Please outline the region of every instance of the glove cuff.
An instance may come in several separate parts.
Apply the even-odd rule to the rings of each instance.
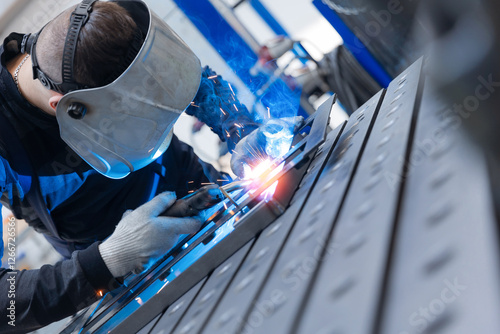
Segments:
[[[122,237],[117,237],[113,235],[108,239],[99,245],[99,251],[103,260],[110,272],[115,278],[122,277],[138,267],[140,263],[137,255],[139,250],[134,249],[134,244]]]

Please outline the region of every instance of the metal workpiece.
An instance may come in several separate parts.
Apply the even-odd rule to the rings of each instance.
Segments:
[[[422,75],[423,60],[419,60],[360,108],[342,125],[330,131],[326,125],[335,97],[331,98],[297,131],[291,150],[259,179],[231,184],[223,188],[237,205],[226,199],[212,210],[204,228],[188,241],[181,241],[168,256],[140,275],[128,278],[123,288],[107,295],[96,310],[85,310],[64,333],[200,333],[245,334],[276,333],[437,334],[500,333],[500,283],[498,235],[485,159],[480,150],[472,145],[462,130],[464,119],[444,102],[430,94],[435,91]],[[272,197],[259,196],[277,181],[278,185]],[[94,315],[83,325],[90,312]]]
[[[418,61],[403,73],[390,84],[384,97],[362,156],[343,205],[331,238],[325,246],[326,250],[309,296],[303,306],[304,314],[298,324],[297,333],[372,333],[376,324],[378,308],[392,236],[404,171],[407,148],[410,140],[413,112],[420,98],[420,83],[422,61]],[[332,190],[327,190],[325,197],[330,198]]]
[[[205,277],[180,298],[167,308],[160,317],[150,333],[153,334],[166,334],[171,332],[179,321],[185,312],[189,307],[196,296],[205,283],[207,279]]]
[[[243,322],[254,302],[255,297],[262,286],[276,258],[308,195],[307,191],[301,195],[296,191],[291,204],[284,214],[269,226],[261,233],[252,249],[216,310],[211,316],[211,321],[206,325],[205,333],[221,332],[226,333],[235,333],[239,328],[248,326],[252,327],[255,321]],[[320,154],[316,155],[310,165],[317,165],[321,169],[342,132],[342,125],[329,133]],[[306,174],[298,188],[311,191],[319,173],[315,172]],[[258,310],[259,313],[249,314],[249,319],[261,316],[262,310]],[[279,301],[279,294],[275,294],[273,298]]]
[[[297,216],[304,203],[305,197],[300,200],[297,200],[285,213],[263,231],[259,236],[254,245],[229,286],[214,312],[211,315],[210,320],[205,327],[203,333],[236,333],[246,315],[253,304],[256,295],[267,277],[269,271],[282,246],[285,239],[294,223]]]
[[[236,197],[232,197],[233,201],[238,201],[236,205],[227,200],[210,210],[214,210],[201,231],[194,236],[180,242],[161,259],[140,275],[128,279],[126,288],[116,293],[110,300],[99,307],[84,326],[84,332],[95,333],[133,333],[140,329],[202,279],[208,275],[223,262],[256,236],[279,216],[285,212],[309,165],[313,159],[319,146],[324,143],[328,132],[328,120],[335,99],[334,95],[318,112],[308,118],[302,128],[296,133],[294,146],[280,161],[276,162],[276,168],[268,171],[255,180]],[[277,181],[279,181],[273,196],[266,198],[260,195]]]
[[[305,151],[316,150],[319,144],[325,141],[327,134],[325,130],[325,125],[329,124],[332,107],[337,101],[337,97],[335,94],[319,107],[317,111],[314,115],[314,121],[312,124],[307,143],[306,142]]]
[[[295,321],[300,317],[300,310],[316,267],[321,263],[321,255],[325,248],[327,239],[353,174],[373,117],[377,111],[382,92],[379,92],[354,114],[347,123],[343,132],[328,160],[323,170],[318,172],[320,176],[311,193],[280,254],[269,276],[258,297],[244,322],[248,326],[240,328],[243,333],[293,333]],[[335,186],[330,188],[328,193],[322,193],[321,189],[331,181],[335,181]],[[261,312],[262,305],[267,305],[271,311]]]
[[[318,152],[313,159],[307,169],[306,173],[302,179],[293,197],[292,198],[291,203],[294,203],[295,200],[303,197],[308,195],[313,185],[317,180],[320,174],[320,171],[323,169],[327,159],[331,153],[339,139],[345,126],[345,122],[337,127],[329,133],[325,142],[318,148]]]
[[[187,311],[173,332],[177,334],[184,334],[199,333],[204,325],[212,315],[213,311],[219,300],[224,293],[232,279],[248,252],[253,242],[249,242],[216,269],[210,276]]]
[[[194,264],[188,267],[173,280],[167,283],[146,303],[135,311],[132,316],[125,319],[115,327],[113,329],[112,333],[134,333],[134,321],[138,319],[144,320],[153,318],[157,310],[161,310],[177,299],[180,293],[186,291],[196,283],[196,281],[204,277],[221,264],[256,235],[264,228],[276,218],[276,212],[267,202],[261,202],[252,210],[246,214],[232,232],[219,242],[214,245],[209,251],[198,258]]]
[[[379,333],[424,333],[428,334],[495,333],[500,333],[500,320],[497,313],[500,308],[498,231],[492,205],[485,160],[481,152],[469,142],[464,130],[464,120],[445,103],[440,102],[426,89],[418,120],[413,149],[409,159],[409,171],[391,264],[388,285]]]
[[[155,325],[158,321],[158,320],[162,315],[163,314],[158,314],[150,323],[145,326],[139,331],[138,330],[137,334],[146,334],[150,333],[150,332]]]

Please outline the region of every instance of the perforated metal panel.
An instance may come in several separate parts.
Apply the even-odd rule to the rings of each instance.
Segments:
[[[423,75],[421,59],[352,115],[348,122],[330,132],[322,145],[309,157],[297,162],[297,167],[305,172],[296,186],[289,189],[291,201],[282,214],[261,231],[249,229],[243,238],[233,238],[228,246],[235,252],[220,252],[222,245],[194,264],[184,274],[204,278],[197,284],[165,285],[164,297],[170,292],[181,297],[167,307],[149,308],[160,315],[142,329],[141,333],[319,333],[326,334],[349,333],[357,334],[380,333],[412,334],[423,333],[500,333],[499,253],[497,224],[492,210],[488,176],[483,155],[461,132],[463,120],[456,114],[444,113],[448,108],[432,95]],[[266,216],[252,215],[253,223],[262,227],[261,217]],[[133,313],[127,323],[142,323]],[[326,115],[322,114],[322,122],[327,122]],[[127,326],[119,328],[127,333]]]
[[[311,292],[310,299],[306,305],[304,317],[301,322],[299,332],[336,331],[354,333],[368,333],[374,327],[385,271],[401,185],[406,151],[410,137],[412,110],[417,102],[421,65],[419,61],[406,71],[390,85],[367,143],[366,148],[344,204],[319,272]]]
[[[218,304],[219,300],[226,290],[228,285],[232,280],[234,275],[240,267],[243,260],[246,256],[253,242],[251,242],[246,245],[214,271],[184,316],[182,321],[177,327],[175,333],[183,334],[199,332],[207,321],[212,317],[214,308]]]
[[[336,217],[357,165],[370,124],[377,109],[382,93],[379,93],[369,101],[358,111],[352,115],[340,139],[322,172],[318,183],[309,197],[274,267],[257,300],[256,305],[250,314],[243,332],[254,330],[263,333],[289,333],[293,331],[294,324],[302,304],[307,294],[309,285],[314,276],[316,268],[321,262],[321,256]],[[273,306],[272,311],[264,315],[261,321],[252,326],[252,316],[259,314],[258,305],[264,305],[277,294],[281,296],[280,301]]]
[[[464,119],[448,110],[448,105],[432,97],[430,88],[425,94],[419,116],[413,152],[409,160],[410,165],[401,218],[395,240],[395,250],[389,277],[387,298],[381,333],[500,333],[500,319],[497,314],[500,307],[498,230],[493,211],[484,156],[466,138],[462,132]]]

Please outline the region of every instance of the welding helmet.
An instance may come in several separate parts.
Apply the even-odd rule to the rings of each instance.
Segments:
[[[39,68],[36,56],[36,41],[40,33],[25,37],[20,50],[31,54],[33,65],[34,78],[38,78],[46,88],[65,94],[56,107],[56,115],[62,139],[95,170],[110,178],[119,179],[149,164],[165,152],[169,145],[172,137],[174,124],[196,95],[201,79],[201,65],[199,59],[171,28],[141,1],[113,1],[127,10],[138,26],[125,67],[115,80],[105,86],[90,88],[81,85],[73,79],[73,61],[79,32],[91,13],[94,1],[83,0],[72,14],[63,56],[62,73],[63,82],[55,83]]]

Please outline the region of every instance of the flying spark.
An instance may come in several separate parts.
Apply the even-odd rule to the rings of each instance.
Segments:
[[[228,85],[233,95],[236,95],[230,83],[228,83]]]

